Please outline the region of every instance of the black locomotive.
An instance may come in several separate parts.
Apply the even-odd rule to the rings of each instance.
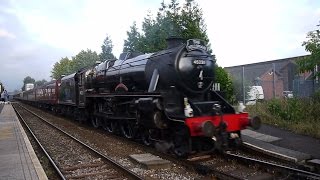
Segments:
[[[216,92],[211,88],[214,81],[214,71],[215,61],[209,53],[203,41],[190,38],[185,44],[180,38],[169,38],[167,49],[155,53],[143,54],[130,52],[121,54],[119,60],[108,60],[95,66],[83,69],[71,75],[62,78],[51,84],[57,84],[53,96],[57,96],[57,101],[52,101],[45,106],[57,112],[74,116],[78,120],[90,120],[95,128],[102,127],[111,133],[120,133],[127,138],[139,138],[147,145],[154,145],[160,149],[173,152],[179,156],[186,156],[195,152],[212,151],[216,149],[221,150],[241,143],[241,136],[240,131],[248,126],[259,127],[260,123],[259,118],[249,118],[248,113],[236,113],[233,107]]]

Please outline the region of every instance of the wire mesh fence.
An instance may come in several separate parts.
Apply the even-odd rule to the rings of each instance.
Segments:
[[[246,103],[257,97],[261,98],[261,92],[254,87],[261,87],[264,96],[263,99],[268,100],[275,98],[309,97],[311,97],[316,91],[320,90],[319,86],[320,87],[318,79],[314,79],[312,72],[306,73],[301,74],[297,73],[297,66],[293,58],[287,59],[250,64],[240,66],[228,67],[224,69],[231,75],[235,89],[236,101],[242,101]]]
[[[316,80],[304,80],[297,79],[293,80],[293,94],[298,97],[311,97],[313,94],[319,90],[320,90],[320,85],[318,81]]]

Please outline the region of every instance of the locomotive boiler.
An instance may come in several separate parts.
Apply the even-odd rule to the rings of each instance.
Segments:
[[[136,53],[125,53],[120,56],[120,59],[112,63],[108,61],[99,65],[97,68],[97,74],[95,83],[97,88],[101,88],[110,92],[117,91],[121,89],[130,92],[138,92],[136,91],[150,92],[166,90],[171,86],[175,86],[181,90],[190,93],[202,93],[210,88],[214,75],[214,65],[215,63],[211,56],[206,51],[206,47],[202,44],[202,41],[197,41],[198,45],[193,45],[196,40],[189,40],[187,46],[183,44],[181,39],[175,38],[168,39],[168,49],[159,52],[140,55]]]
[[[92,123],[96,128],[100,126],[112,133],[121,132],[126,138],[141,138],[146,145],[154,144],[158,147],[167,151],[171,150],[179,156],[185,156],[193,152],[220,150],[239,144],[241,140],[240,130],[248,126],[258,127],[260,123],[260,118],[250,119],[247,113],[236,113],[233,107],[216,92],[211,88],[214,81],[214,75],[215,59],[208,53],[204,41],[193,39],[184,42],[178,38],[169,38],[167,49],[158,52],[146,54],[130,53],[123,53],[118,60],[108,60],[85,72],[86,76],[86,106],[89,112]]]

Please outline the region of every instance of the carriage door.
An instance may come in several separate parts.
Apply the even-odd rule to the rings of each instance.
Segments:
[[[79,79],[79,106],[84,106],[85,104],[85,97],[84,99],[85,91],[84,85],[85,83],[85,74],[83,73],[81,73]]]

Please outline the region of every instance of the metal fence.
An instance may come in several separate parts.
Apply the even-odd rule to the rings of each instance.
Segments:
[[[287,61],[279,61],[276,63],[267,62],[226,68],[224,69],[231,75],[233,82],[237,101],[242,101],[246,103],[250,98],[250,87],[255,86],[262,86],[263,91],[265,100],[269,100],[274,98],[297,97],[309,97],[313,95],[316,91],[320,90],[319,80],[313,79],[311,74],[298,74],[296,69],[296,65]]]
[[[304,80],[296,79],[294,80],[293,81],[293,92],[294,96],[299,97],[309,97],[313,95],[313,94],[319,90],[320,90],[319,86],[320,86],[318,81],[316,80]]]

